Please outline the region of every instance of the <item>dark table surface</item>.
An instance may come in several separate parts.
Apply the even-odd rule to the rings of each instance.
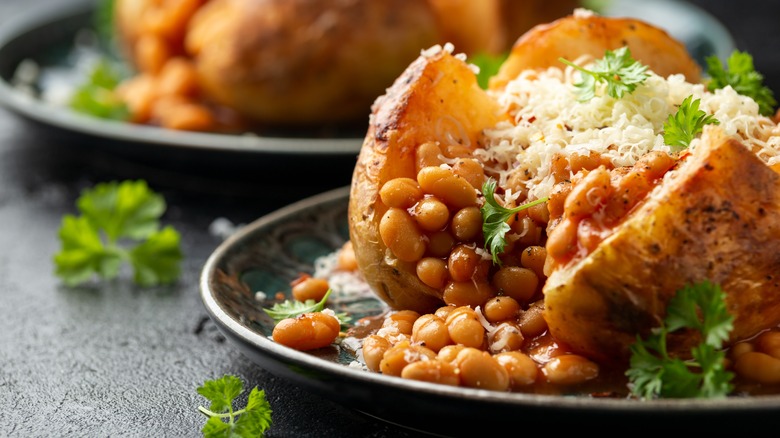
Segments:
[[[196,409],[206,401],[195,390],[205,380],[233,373],[249,385],[264,389],[273,410],[273,423],[267,437],[327,436],[414,437],[416,433],[364,415],[272,375],[245,357],[219,333],[208,317],[199,296],[198,281],[204,262],[222,240],[209,232],[209,226],[216,218],[226,218],[236,224],[247,223],[299,199],[349,184],[354,157],[320,161],[304,169],[277,162],[254,162],[238,156],[182,156],[131,145],[112,146],[101,140],[47,128],[0,107],[0,343],[0,436],[24,437],[49,436],[198,436],[206,419]],[[173,286],[144,289],[133,286],[127,278],[80,287],[65,287],[53,273],[52,255],[60,249],[57,233],[63,215],[76,212],[74,202],[82,190],[103,181],[142,178],[164,196],[169,207],[162,221],[180,230],[185,257],[181,279]],[[715,0],[695,0],[726,25],[739,48],[751,52],[770,86],[780,91],[780,28],[777,20],[780,2]],[[0,27],[14,20],[16,16],[66,0],[1,0]]]

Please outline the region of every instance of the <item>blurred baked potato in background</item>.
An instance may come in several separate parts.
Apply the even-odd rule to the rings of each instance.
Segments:
[[[453,43],[456,51],[471,55],[479,53],[499,55],[509,50],[515,38],[534,24],[570,13],[579,1],[550,2],[499,0],[230,0],[115,0],[114,22],[120,48],[138,74],[120,89],[136,122],[159,125],[170,128],[207,131],[233,129],[237,126],[309,126],[363,124],[368,116],[371,104],[422,51],[436,44]]]

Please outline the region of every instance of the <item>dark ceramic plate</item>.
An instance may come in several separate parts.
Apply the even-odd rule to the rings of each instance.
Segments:
[[[285,132],[271,129],[269,134],[237,135],[174,131],[160,128],[99,119],[82,115],[21,92],[15,87],[14,76],[20,63],[28,58],[34,60],[43,68],[67,68],[71,66],[69,56],[74,50],[74,40],[82,29],[93,29],[93,16],[97,0],[56,1],[54,8],[37,9],[31,14],[11,20],[6,20],[0,31],[0,103],[23,116],[50,126],[109,140],[174,149],[182,149],[195,151],[274,155],[279,154],[292,154],[300,156],[355,156],[359,150],[366,130],[361,131],[357,128],[337,128],[331,127],[313,128],[300,132]]]
[[[348,366],[355,359],[346,348],[328,348],[311,352],[297,351],[275,343],[269,337],[274,324],[261,309],[269,304],[256,300],[256,290],[271,294],[280,291],[289,294],[289,282],[301,272],[314,272],[313,262],[317,257],[331,253],[348,239],[347,219],[348,191],[347,187],[324,193],[291,205],[249,224],[219,246],[206,262],[201,279],[201,297],[210,316],[229,340],[237,345],[243,353],[265,369],[335,401],[386,421],[429,433],[453,436],[470,436],[475,426],[484,432],[505,430],[550,432],[594,430],[602,433],[626,431],[670,431],[721,432],[774,423],[780,410],[780,396],[745,397],[716,400],[662,400],[642,402],[633,400],[506,393],[417,382],[374,373]],[[381,311],[382,307],[374,298],[346,302],[341,309],[358,317]]]

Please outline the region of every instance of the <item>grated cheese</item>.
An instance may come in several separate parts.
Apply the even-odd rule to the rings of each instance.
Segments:
[[[484,164],[486,169],[498,175],[498,185],[504,188],[511,174],[521,172],[531,200],[549,196],[555,183],[550,168],[553,157],[558,153],[568,157],[573,153],[597,152],[609,159],[616,166],[630,166],[649,151],[670,151],[663,139],[663,124],[688,95],[701,100],[700,109],[718,119],[724,132],[739,139],[770,165],[780,161],[780,130],[772,120],[759,114],[758,104],[752,99],[739,94],[730,86],[709,93],[703,84],[687,83],[683,75],[674,75],[664,78],[650,71],[650,77],[633,92],[618,99],[607,97],[604,84],[589,102],[578,102],[574,84],[580,81],[580,71],[562,64],[562,68],[551,67],[543,71],[528,70],[523,72],[500,92],[493,92],[500,105],[511,117],[511,122],[503,122],[485,132],[485,148],[475,150],[474,155]],[[592,60],[583,58],[574,61],[588,69]],[[693,149],[701,140],[696,138],[688,148]]]

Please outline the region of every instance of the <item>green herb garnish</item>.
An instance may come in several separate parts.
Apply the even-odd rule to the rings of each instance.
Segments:
[[[709,78],[706,82],[708,91],[714,91],[730,85],[739,94],[750,97],[759,105],[759,112],[764,116],[773,116],[777,102],[771,89],[763,85],[764,76],[755,70],[752,55],[737,50],[732,53],[727,61],[727,71],[717,56],[706,57],[707,71]]]
[[[675,114],[669,116],[663,127],[664,129],[664,142],[668,145],[678,150],[687,148],[692,140],[702,131],[704,126],[708,124],[713,124],[718,125],[720,122],[712,115],[708,115],[704,111],[699,109],[700,99],[693,99],[692,95],[685,98]]]
[[[644,399],[663,398],[702,398],[725,397],[732,391],[731,381],[733,374],[725,369],[724,361],[725,355],[722,347],[733,327],[733,317],[729,314],[725,304],[725,295],[720,286],[706,281],[682,288],[669,302],[666,317],[660,327],[655,328],[647,339],[643,340],[638,335],[636,343],[631,346],[630,368],[626,372],[631,384],[631,390],[634,395]],[[667,351],[667,335],[679,329],[693,329],[701,333],[702,342],[691,350],[691,360],[670,357]]]
[[[270,316],[276,322],[289,318],[294,318],[305,313],[320,312],[325,309],[325,305],[329,296],[332,292],[332,289],[329,289],[318,303],[314,299],[309,299],[303,302],[295,300],[285,300],[284,302],[275,304],[270,308],[263,308],[264,312]],[[336,316],[342,326],[346,326],[351,321],[351,317],[347,313],[337,312]]]
[[[151,191],[144,180],[102,183],[83,192],[77,201],[77,207],[81,213],[79,217],[69,214],[64,216],[58,234],[62,244],[60,251],[54,255],[55,272],[67,285],[72,286],[86,281],[95,274],[105,279],[116,277],[124,260],[134,267],[134,281],[142,287],[170,283],[178,278],[182,256],[179,233],[170,226],[160,229],[159,219],[167,207],[162,196]],[[126,241],[141,241],[126,250]]]
[[[87,80],[76,89],[70,100],[70,107],[78,112],[100,118],[125,121],[129,119],[130,115],[129,109],[115,91],[122,79],[118,69],[106,59],[102,59],[96,63]]]
[[[198,410],[209,418],[201,431],[206,438],[229,437],[263,437],[272,422],[272,409],[265,397],[265,392],[255,387],[249,393],[246,407],[234,411],[232,403],[243,391],[243,383],[237,376],[226,375],[219,379],[206,381],[197,389],[198,393],[208,399],[211,403],[209,409],[199,405]]]
[[[625,46],[614,51],[607,50],[604,58],[595,61],[592,71],[583,68],[564,58],[558,58],[561,62],[574,68],[581,72],[581,82],[574,84],[577,89],[578,101],[585,102],[591,100],[596,94],[596,87],[598,83],[607,83],[607,93],[611,98],[620,99],[626,93],[631,93],[636,89],[637,85],[642,83],[650,76],[647,72],[648,67],[633,59],[629,48]]]
[[[480,68],[477,77],[478,84],[483,90],[488,88],[490,78],[498,72],[501,66],[508,56],[508,53],[506,53],[495,55],[482,52],[474,55],[470,58],[470,62]]]
[[[523,210],[545,202],[549,199],[547,197],[541,198],[525,204],[510,209],[502,206],[496,201],[495,197],[496,181],[489,177],[482,186],[485,202],[481,209],[483,221],[483,233],[485,241],[485,247],[492,255],[493,263],[501,265],[499,254],[503,253],[506,244],[505,235],[511,229],[507,221],[511,216]]]

